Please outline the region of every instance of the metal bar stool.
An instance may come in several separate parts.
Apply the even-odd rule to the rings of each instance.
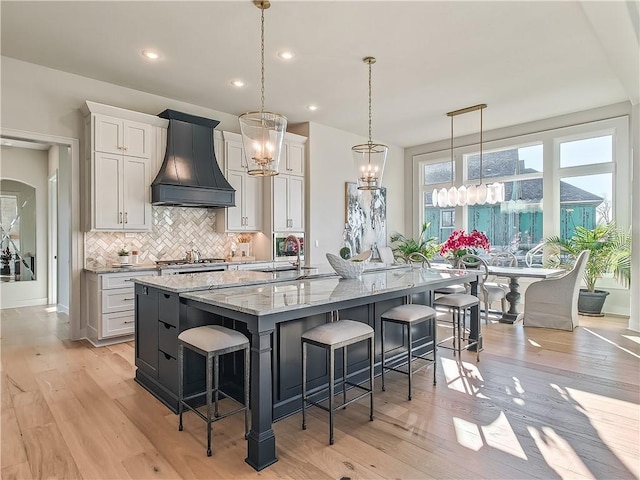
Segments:
[[[447,308],[452,315],[451,322],[453,329],[453,335],[448,337],[437,343],[437,347],[451,349],[460,356],[462,350],[466,350],[473,346],[477,346],[478,342],[477,340],[470,341],[466,325],[466,312],[472,307],[479,305],[480,300],[475,296],[467,294],[450,294],[437,298],[433,303],[434,306],[442,306]],[[477,360],[479,362],[479,356],[480,348],[476,348]],[[446,345],[449,340],[453,340],[453,347]],[[468,342],[464,348],[461,346],[464,341]]]
[[[334,445],[334,411],[338,408],[344,408],[348,405],[368,395],[370,396],[370,420],[373,421],[374,351],[374,330],[367,324],[351,320],[339,320],[317,326],[303,333],[302,338],[302,429],[306,431],[306,404],[308,403],[329,412],[329,444]],[[307,396],[307,345],[313,345],[329,350],[329,406],[327,407],[308,398],[326,392],[326,387]],[[368,341],[368,349],[370,364],[370,389],[359,384],[348,382],[347,365],[347,346],[366,340]],[[342,388],[343,400],[342,404],[334,407],[335,385],[335,350],[343,348],[343,371]],[[361,389],[363,393],[346,402],[346,389],[347,385]]]
[[[381,364],[382,378],[382,390],[385,391],[385,370],[392,370],[403,374],[408,375],[408,400],[412,400],[412,377],[414,373],[430,365],[433,365],[433,384],[436,385],[436,311],[429,306],[410,303],[410,297],[407,297],[407,303],[390,309],[383,313],[381,317],[381,340],[382,360]],[[392,367],[386,366],[385,361],[386,356],[385,347],[385,324],[388,322],[399,324],[402,326],[403,332],[406,325],[408,342],[407,349],[407,371]],[[414,355],[413,351],[421,348],[425,345],[420,345],[414,349],[413,345],[412,332],[413,326],[426,322],[431,320],[431,325],[429,329],[433,340],[433,346],[431,352],[426,352],[420,355]],[[418,358],[429,362],[413,371],[412,367],[412,362]],[[429,353],[433,356],[428,358]]]
[[[250,359],[249,340],[243,334],[225,327],[214,325],[208,325],[185,330],[178,335],[178,361],[179,431],[183,430],[182,416],[184,407],[191,410],[207,423],[207,456],[211,456],[211,431],[212,423],[239,412],[245,411],[245,440],[248,436],[249,398],[249,385]],[[219,389],[219,356],[244,349],[244,405]],[[184,351],[185,347],[206,357],[206,390],[183,398],[183,383]],[[221,415],[218,410],[219,400],[219,393],[243,406],[234,410]],[[207,412],[206,416],[187,403],[187,401],[206,394],[206,402]],[[214,418],[212,418],[212,396],[214,401]]]

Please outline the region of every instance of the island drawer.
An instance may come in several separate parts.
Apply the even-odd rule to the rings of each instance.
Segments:
[[[176,327],[178,326],[180,305],[179,296],[177,293],[173,293],[159,292],[158,297],[158,317],[160,321]]]
[[[158,353],[159,360],[158,371],[158,380],[163,386],[172,392],[177,394],[178,386],[178,363],[176,358],[160,350]]]
[[[158,322],[159,336],[159,341],[158,345],[160,350],[169,354],[175,358],[177,358],[177,343],[178,329],[174,326],[163,322]]]

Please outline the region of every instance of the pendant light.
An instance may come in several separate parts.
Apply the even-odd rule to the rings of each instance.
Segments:
[[[278,168],[284,135],[286,130],[287,118],[281,114],[265,111],[264,107],[265,103],[264,86],[265,82],[264,67],[264,10],[270,7],[270,0],[254,0],[254,5],[261,10],[261,106],[259,111],[251,111],[240,115],[239,120],[247,166],[248,175],[257,176],[271,176],[278,175]]]
[[[368,142],[365,144],[356,145],[352,147],[353,158],[358,172],[358,190],[380,190],[381,184],[388,151],[388,146],[381,144],[373,144],[372,139],[372,103],[371,99],[372,95],[372,82],[371,77],[372,66],[376,61],[375,57],[363,57],[363,62],[368,65],[369,76],[368,91],[369,95],[368,100]]]
[[[472,106],[446,113],[451,119],[451,152],[452,174],[452,185],[449,189],[443,188],[440,191],[434,190],[432,196],[432,204],[439,207],[466,206],[493,204],[504,201],[504,183],[494,182],[490,184],[483,183],[483,111],[487,106],[485,103]],[[480,181],[479,185],[474,185],[455,187],[453,179],[454,157],[453,153],[454,135],[453,117],[463,114],[480,110],[480,118],[479,165],[480,169],[479,176]]]

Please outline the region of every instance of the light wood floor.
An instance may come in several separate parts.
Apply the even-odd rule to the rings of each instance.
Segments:
[[[337,413],[335,446],[327,446],[327,413],[312,408],[306,432],[301,430],[299,414],[275,424],[279,462],[257,474],[244,461],[246,448],[240,414],[214,425],[214,457],[205,457],[205,423],[187,414],[184,432],[177,432],[175,416],[134,382],[134,345],[130,343],[96,349],[85,342],[69,342],[67,318],[43,307],[2,310],[1,432],[1,478],[140,478],[335,478],[508,478],[584,478],[615,479],[639,477],[639,391],[640,335],[625,329],[626,320],[611,318],[582,318],[582,325],[574,333],[493,323],[484,329],[485,347],[479,364],[471,352],[464,353],[462,364],[453,360],[450,351],[440,349],[437,386],[432,386],[430,370],[422,370],[416,377],[412,402],[405,401],[406,377],[390,373],[386,392],[376,392],[376,421],[369,422],[366,400]]]

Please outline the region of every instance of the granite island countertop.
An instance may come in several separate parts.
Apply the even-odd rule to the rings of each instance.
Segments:
[[[449,281],[453,284],[477,279],[478,271],[464,270],[414,269],[404,265],[400,268],[372,269],[364,272],[359,279],[343,279],[336,276],[328,277],[313,277],[301,278],[294,281],[284,281],[254,286],[233,287],[217,290],[184,292],[179,296],[183,298],[256,316],[267,315],[309,307],[345,301],[375,295],[402,291],[414,288],[427,286],[431,283],[441,286]],[[140,279],[140,283],[146,283],[146,279]]]
[[[338,277],[330,265],[325,264],[314,267],[305,267],[300,270],[283,270],[275,269],[271,271],[233,270],[226,271],[193,273],[164,276],[134,278],[133,281],[140,284],[177,293],[183,293],[204,290],[256,285],[271,283],[314,278]],[[407,269],[408,265],[398,264],[386,264],[373,262],[365,265],[365,272],[384,270]]]

